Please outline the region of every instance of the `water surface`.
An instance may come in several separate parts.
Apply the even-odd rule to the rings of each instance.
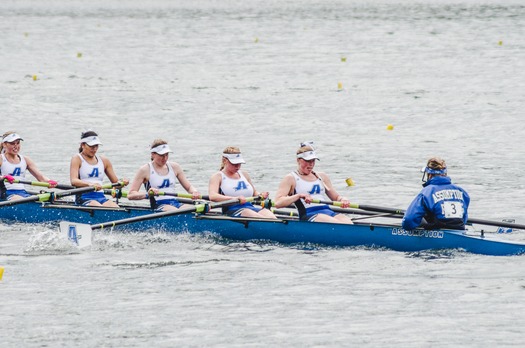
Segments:
[[[522,112],[525,108],[525,8],[520,1],[322,1],[125,1],[108,4],[103,1],[9,1],[0,3],[0,131],[16,130],[24,136],[23,149],[46,175],[66,184],[70,157],[76,153],[81,131],[90,128],[98,131],[104,143],[99,151],[111,159],[118,175],[131,178],[139,167],[149,160],[147,148],[154,138],[166,138],[175,150],[172,159],[180,163],[193,184],[206,194],[209,177],[219,168],[221,150],[228,145],[240,146],[257,189],[275,193],[280,179],[295,167],[294,153],[301,141],[315,140],[321,160],[316,169],[329,173],[335,188],[356,203],[405,208],[420,188],[420,169],[431,155],[447,159],[450,176],[471,194],[470,217],[499,220],[508,217],[525,224],[525,187]],[[2,312],[0,340],[5,346],[79,346],[83,347],[260,346],[523,346],[524,257],[486,257],[454,251],[410,254],[365,248],[336,249],[305,245],[292,246],[230,242],[209,235],[97,234],[92,250],[78,252],[58,237],[54,227],[0,223],[0,265],[6,269],[0,285]],[[348,176],[357,184],[347,188]]]

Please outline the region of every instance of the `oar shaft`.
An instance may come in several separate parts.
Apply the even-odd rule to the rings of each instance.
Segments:
[[[352,208],[345,208],[335,207],[335,206],[331,208],[333,211],[341,213],[354,214],[368,216],[378,216],[378,212],[374,212],[360,209]],[[394,218],[402,218],[402,215],[401,215],[388,212],[386,213],[380,213],[383,214],[387,214],[389,215],[384,215],[382,216],[386,216]]]
[[[184,193],[174,193],[160,192],[159,191],[158,196],[171,196],[180,198],[184,198],[193,199],[193,195],[192,194]],[[104,193],[109,195],[113,195],[117,192],[114,190],[104,190]],[[207,195],[199,195],[197,199],[209,200],[209,196]],[[127,197],[128,193],[127,191],[121,191],[122,198],[123,197]]]
[[[493,221],[481,219],[468,219],[468,222],[472,224],[477,224],[493,226],[500,227],[505,227],[519,229],[525,229],[525,225],[506,222],[500,221]]]
[[[183,207],[176,210],[172,210],[149,214],[135,217],[112,221],[110,222],[91,225],[92,230],[114,227],[120,225],[127,224],[144,221],[182,214],[195,212],[200,213],[206,212],[207,208],[211,209],[224,206],[235,204],[239,202],[239,199],[233,199],[225,201],[217,202],[213,202],[206,204],[198,204],[193,206],[187,207]]]
[[[205,208],[205,204],[197,205],[185,208],[181,208],[177,210],[172,210],[140,216],[118,220],[112,221],[110,222],[91,225],[92,230],[102,229],[107,228],[111,228],[116,226],[138,222],[146,221],[173,215],[195,212],[202,212]]]
[[[501,221],[494,221],[482,219],[470,218],[467,221],[467,223],[474,224],[479,224],[483,225],[501,227],[505,227],[519,229],[525,229],[525,225],[505,222]],[[388,213],[401,216],[405,214],[405,210],[369,205],[362,205],[351,203],[349,207],[353,208],[371,211],[384,213]],[[327,204],[341,207],[341,202],[329,201],[314,200],[313,203]]]
[[[375,217],[379,215],[375,212],[371,212],[358,209],[348,208],[340,208],[335,206],[331,208],[334,212],[349,214],[353,214]],[[295,216],[299,216],[294,206],[290,206],[286,208],[295,209],[293,210],[287,210],[281,209],[271,208],[271,211],[277,214],[284,215]],[[395,218],[401,218],[402,216],[389,213],[382,213],[382,216],[385,216]]]
[[[90,186],[91,187],[84,187],[72,189],[72,190],[57,192],[54,193],[55,198],[61,198],[67,196],[73,195],[95,191],[95,188]],[[51,193],[47,193],[45,194],[41,194],[44,195],[51,195]],[[47,202],[48,199],[43,200]]]
[[[31,202],[39,201],[46,194],[41,194],[39,195],[33,196],[21,198],[22,199],[4,201],[0,202],[0,207],[3,207],[16,205]],[[50,198],[50,194],[51,193],[47,194]]]
[[[56,198],[61,198],[67,196],[73,195],[95,191],[95,187],[89,186],[87,187],[83,187],[69,190],[65,191],[55,192],[48,192],[40,194],[34,196],[26,197],[19,199],[0,202],[0,207],[11,206],[31,202],[37,202],[35,201],[45,202],[50,200],[53,195]],[[101,186],[104,188],[110,188],[114,186],[119,185],[119,182],[114,184],[108,184]]]
[[[396,209],[390,208],[371,205],[362,205],[354,203],[350,203],[349,208],[359,209],[377,212],[383,213],[400,214],[404,214],[405,210],[400,209]],[[340,207],[342,206],[342,202],[335,201],[313,200],[312,203],[332,205],[335,206]]]
[[[159,192],[159,196],[172,196],[176,197],[193,199],[193,195],[192,194],[184,193],[173,193]],[[197,199],[209,200],[209,196],[207,195],[200,195]]]

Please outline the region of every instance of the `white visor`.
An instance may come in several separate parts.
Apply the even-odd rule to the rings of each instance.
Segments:
[[[246,163],[242,157],[243,156],[239,153],[240,154],[231,154],[223,153],[222,156],[226,158],[233,164],[239,164]]]
[[[13,142],[17,140],[23,140],[20,135],[19,135],[16,133],[12,133],[7,135],[2,139],[2,143],[8,142],[9,143]]]
[[[308,151],[301,153],[297,154],[297,158],[301,158],[307,161],[314,159],[320,160],[319,159],[316,154],[315,151],[311,150],[313,151]]]
[[[101,145],[102,144],[98,136],[89,136],[81,139],[81,143],[85,143],[89,146]]]
[[[162,144],[155,147],[150,150],[151,153],[156,153],[160,155],[163,155],[167,153],[172,153],[172,152],[168,144]]]
[[[301,147],[305,147],[308,146],[313,150],[315,150],[315,146],[313,141],[305,141],[300,144]]]

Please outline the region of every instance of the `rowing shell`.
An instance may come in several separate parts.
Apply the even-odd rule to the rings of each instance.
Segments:
[[[444,230],[423,230],[419,229],[408,231],[398,226],[384,224],[358,223],[353,225],[325,223],[316,223],[294,220],[273,220],[242,218],[233,218],[215,214],[182,214],[116,227],[117,229],[139,231],[155,229],[173,233],[188,232],[192,233],[213,232],[227,239],[243,241],[263,240],[287,244],[308,243],[338,247],[363,246],[385,248],[406,252],[447,249],[459,249],[478,254],[501,256],[502,255],[517,255],[525,253],[525,244],[505,240],[497,235],[468,234],[464,231]],[[151,209],[131,207],[115,209],[109,208],[79,207],[66,204],[47,204],[29,203],[0,209],[0,219],[5,222],[10,221],[33,223],[57,223],[63,220],[87,224],[93,224],[150,214]]]

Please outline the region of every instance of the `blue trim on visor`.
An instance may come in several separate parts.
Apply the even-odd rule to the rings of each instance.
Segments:
[[[432,169],[428,167],[425,167],[423,171],[429,174],[436,175],[442,175],[447,173],[447,169],[445,168],[440,170]]]

